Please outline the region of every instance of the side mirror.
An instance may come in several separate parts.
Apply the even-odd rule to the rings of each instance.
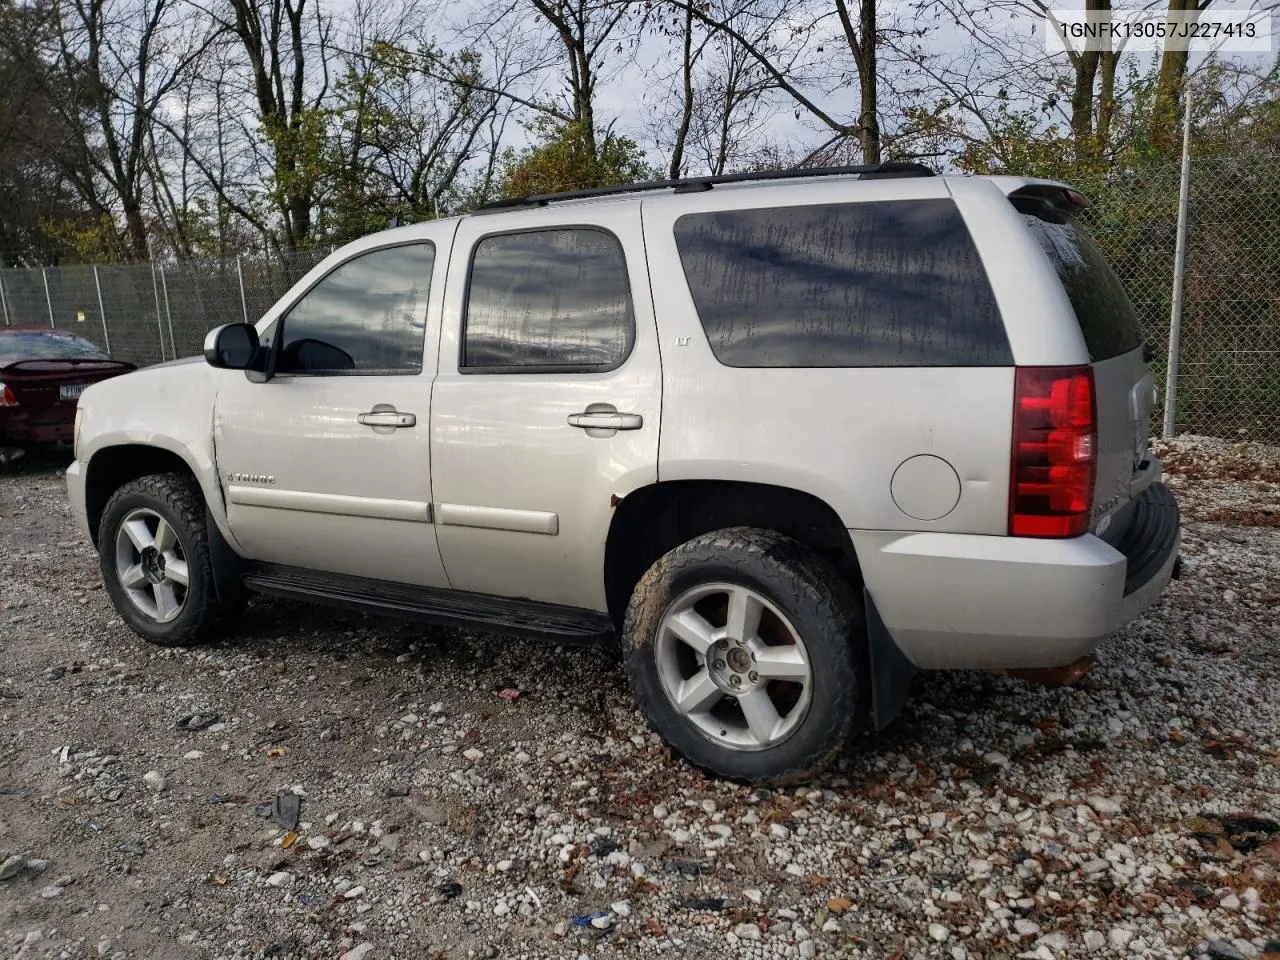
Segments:
[[[214,328],[207,334],[204,344],[204,356],[208,364],[219,369],[246,370],[252,367],[259,353],[260,343],[256,329],[253,325],[244,323],[231,323]]]

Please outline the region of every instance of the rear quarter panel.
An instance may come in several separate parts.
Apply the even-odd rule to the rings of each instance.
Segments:
[[[1013,368],[734,368],[717,362],[694,306],[672,232],[677,218],[698,211],[948,196],[947,180],[926,178],[796,185],[747,190],[717,189],[700,194],[645,199],[643,213],[656,316],[659,320],[664,389],[659,464],[659,480],[724,479],[780,485],[813,494],[831,506],[847,528],[1003,534],[1006,530]],[[958,477],[961,495],[949,513],[936,520],[913,519],[897,508],[889,487],[896,469],[906,460],[922,453],[947,460]]]

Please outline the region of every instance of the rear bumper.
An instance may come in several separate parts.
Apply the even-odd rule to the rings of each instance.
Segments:
[[[77,527],[83,537],[91,543],[94,539],[87,520],[85,480],[88,465],[76,459],[66,471],[66,479],[68,498],[76,520]]]
[[[9,416],[0,416],[0,442],[16,443],[48,443],[69,442],[73,439],[74,419],[66,419],[61,417],[32,419],[25,415],[14,416],[11,412]]]
[[[1178,555],[1180,520],[1177,505],[1167,488],[1157,482],[1135,498],[1133,516],[1123,536],[1112,545],[1092,535],[1056,540],[932,533],[891,533],[851,531],[866,585],[892,639],[917,668],[926,669],[958,668],[985,669],[1061,666],[1089,653],[1103,640],[1136,618],[1160,596],[1171,578]]]

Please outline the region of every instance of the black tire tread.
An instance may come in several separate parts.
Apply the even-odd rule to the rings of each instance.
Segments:
[[[186,647],[204,643],[236,616],[244,606],[244,599],[234,597],[220,603],[214,586],[205,518],[205,501],[197,482],[191,475],[179,472],[147,475],[124,484],[113,493],[103,510],[99,536],[101,563],[105,585],[115,574],[107,565],[107,552],[114,543],[114,531],[108,529],[120,501],[129,496],[140,493],[150,496],[182,519],[191,532],[183,544],[191,576],[200,576],[204,580],[199,590],[188,590],[186,602],[195,604],[190,616],[184,611],[181,628],[160,634],[145,633],[135,629],[147,642],[164,647]]]
[[[841,634],[857,639],[862,630],[861,603],[852,587],[828,560],[799,541],[771,530],[751,527],[730,527],[708,533],[676,546],[648,569],[635,587],[625,615],[623,630],[624,665],[632,688],[638,691],[640,660],[630,653],[648,644],[657,625],[648,621],[662,613],[662,602],[654,602],[675,569],[738,553],[773,561],[795,591],[817,607]],[[828,766],[866,715],[869,698],[863,652],[855,639],[850,645],[851,666],[861,682],[835,688],[835,709],[830,712],[831,721],[816,740],[826,745],[800,758],[784,770],[765,776],[730,774],[690,757],[689,762],[709,774],[751,784],[787,786],[807,782]],[[665,734],[648,709],[644,711],[649,728],[665,738]]]

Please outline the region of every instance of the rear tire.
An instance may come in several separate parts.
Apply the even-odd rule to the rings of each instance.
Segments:
[[[809,547],[773,531],[740,527],[708,533],[671,550],[648,569],[633,592],[623,627],[624,663],[635,695],[653,730],[690,762],[713,775],[746,782],[782,785],[808,781],[828,764],[866,714],[868,692],[865,630],[861,600],[834,567]]]
[[[206,641],[238,614],[245,604],[242,592],[221,601],[217,595],[205,521],[205,505],[199,486],[192,476],[178,472],[145,476],[121,486],[106,503],[99,529],[100,565],[104,583],[116,609],[127,625],[147,642],[166,647],[190,646]]]

